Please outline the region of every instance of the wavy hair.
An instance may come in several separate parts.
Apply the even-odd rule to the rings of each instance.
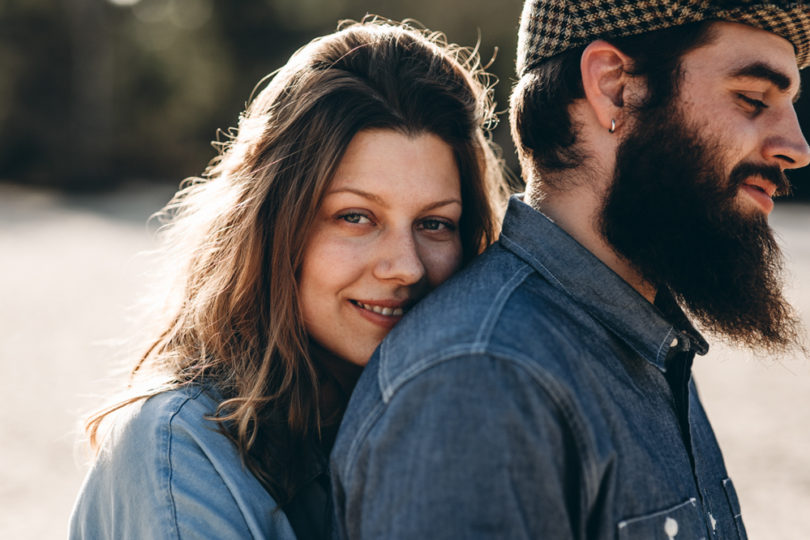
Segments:
[[[477,52],[447,44],[443,36],[412,25],[376,19],[347,23],[335,33],[315,39],[294,54],[247,106],[235,131],[200,178],[187,179],[161,214],[168,222],[161,230],[164,254],[172,260],[176,275],[166,309],[167,318],[131,372],[130,396],[93,414],[85,424],[92,448],[99,449],[101,423],[110,413],[157,393],[193,383],[211,385],[224,398],[214,418],[235,444],[248,467],[280,505],[292,499],[303,480],[305,445],[322,441],[323,412],[318,363],[313,357],[298,301],[297,273],[314,217],[340,160],[354,135],[364,129],[391,129],[409,135],[432,132],[451,146],[459,169],[463,209],[460,226],[465,261],[496,239],[499,214],[508,191],[501,163],[487,133],[496,123],[489,76],[482,71]]]

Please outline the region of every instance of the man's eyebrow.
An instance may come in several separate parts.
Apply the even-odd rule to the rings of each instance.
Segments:
[[[764,62],[755,62],[738,68],[731,72],[730,78],[755,78],[769,81],[781,91],[784,92],[788,91],[792,84],[792,80],[788,75]],[[800,88],[793,100],[795,102],[799,99]]]

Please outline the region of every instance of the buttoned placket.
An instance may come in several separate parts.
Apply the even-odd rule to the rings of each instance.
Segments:
[[[665,377],[672,391],[676,413],[684,445],[687,451],[694,481],[698,493],[704,519],[704,525],[710,538],[716,538],[716,530],[712,524],[713,518],[711,510],[708,506],[708,499],[703,490],[702,483],[697,473],[689,412],[690,405],[689,398],[689,383],[691,379],[691,369],[696,351],[689,336],[684,333],[678,333],[671,343],[667,356]]]

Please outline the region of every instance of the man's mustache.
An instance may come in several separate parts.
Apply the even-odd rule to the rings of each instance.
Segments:
[[[780,197],[792,194],[792,186],[789,180],[781,168],[775,165],[764,165],[744,162],[736,166],[732,171],[729,177],[729,187],[735,191],[740,187],[747,178],[758,176],[774,184],[776,187],[775,197]]]

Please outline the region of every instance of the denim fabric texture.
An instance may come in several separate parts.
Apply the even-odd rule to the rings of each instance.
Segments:
[[[217,424],[203,418],[214,413],[219,401],[198,387],[189,387],[159,394],[149,399],[128,418],[115,425],[86,479],[71,516],[69,538],[74,539],[223,539],[252,538],[295,539],[293,531],[286,516],[252,473],[244,467],[235,447],[217,428]]]
[[[659,293],[654,306],[550,220],[515,197],[510,201],[501,238],[486,253],[416,306],[380,345],[357,384],[332,453],[331,464],[338,533],[342,538],[405,538],[690,539],[745,539],[739,506],[720,451],[691,376],[692,359],[709,348],[668,295]]]

